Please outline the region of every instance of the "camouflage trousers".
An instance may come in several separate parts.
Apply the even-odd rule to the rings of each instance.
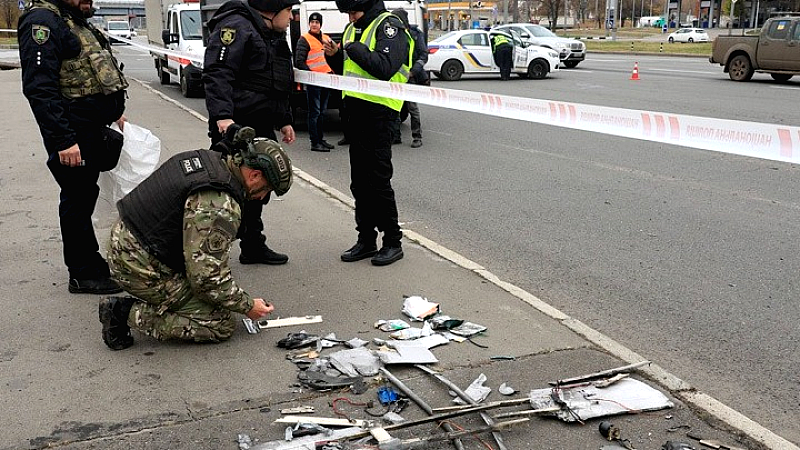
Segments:
[[[235,328],[235,321],[228,310],[222,309],[196,298],[189,281],[184,274],[177,273],[147,252],[119,219],[112,228],[107,254],[107,258],[112,277],[129,293],[141,300],[134,304],[128,317],[128,326],[159,340],[179,339],[200,342],[218,342],[230,338]]]

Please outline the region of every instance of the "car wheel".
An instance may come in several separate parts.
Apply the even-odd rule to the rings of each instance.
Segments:
[[[167,85],[170,84],[170,76],[168,72],[162,67],[160,62],[156,62],[156,68],[158,72],[159,76],[160,83],[163,85]]]
[[[460,79],[463,73],[464,69],[462,65],[459,61],[453,60],[447,60],[442,66],[441,74],[441,78],[446,81],[456,81]]]
[[[574,68],[578,65],[579,61],[564,61],[563,64],[566,68]]]
[[[673,37],[669,37],[668,41],[670,42],[668,43],[674,43],[674,39]]]
[[[694,41],[694,39],[692,38],[688,38],[688,43],[693,43]]]
[[[752,65],[749,59],[746,55],[737,55],[729,62],[729,76],[732,81],[746,81],[750,80],[754,72]]]
[[[794,75],[788,74],[772,73],[771,76],[775,81],[781,82],[785,82],[790,80],[793,76]]]
[[[538,59],[533,61],[529,64],[527,72],[528,78],[535,79],[542,79],[546,77],[548,72],[548,64],[544,60]]]
[[[198,85],[198,83],[192,81],[187,74],[186,71],[180,70],[180,87],[182,95],[187,98],[195,98],[201,96],[201,89]]]

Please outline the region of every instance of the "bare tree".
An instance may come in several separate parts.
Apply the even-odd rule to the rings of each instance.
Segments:
[[[551,30],[555,30],[557,26],[557,22],[561,8],[563,7],[561,0],[544,0],[543,4],[546,11],[549,22],[549,27]]]

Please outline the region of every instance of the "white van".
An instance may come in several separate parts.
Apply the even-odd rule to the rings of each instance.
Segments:
[[[130,40],[133,35],[133,29],[130,25],[128,21],[124,20],[109,20],[104,28],[112,37],[119,37]],[[118,42],[123,42],[121,41],[112,39],[111,43]]]

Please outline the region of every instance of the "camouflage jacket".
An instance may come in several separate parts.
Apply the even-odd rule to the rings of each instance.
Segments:
[[[245,314],[253,308],[253,298],[244,291],[233,279],[229,261],[230,250],[241,222],[241,210],[239,205],[228,193],[211,190],[203,190],[190,195],[185,203],[183,227],[184,253],[186,264],[186,276],[200,299],[228,310]]]

